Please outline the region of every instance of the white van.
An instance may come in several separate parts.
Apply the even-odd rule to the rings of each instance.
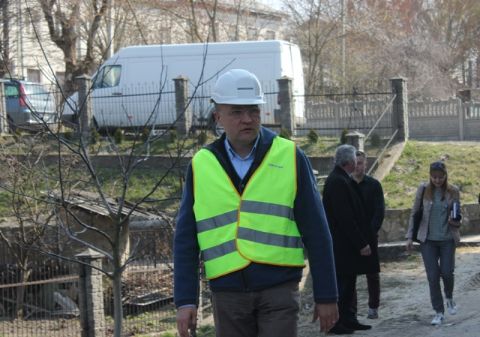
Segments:
[[[194,125],[209,119],[210,104],[209,99],[211,91],[218,76],[230,69],[243,68],[255,74],[261,82],[267,103],[262,108],[262,122],[267,125],[275,123],[275,110],[279,109],[277,102],[278,85],[276,80],[286,76],[293,79],[294,109],[296,123],[303,124],[304,118],[304,78],[300,51],[297,45],[284,41],[270,40],[235,42],[134,46],[123,48],[104,63],[93,77],[91,96],[95,123],[99,128],[131,128],[149,126],[168,126],[175,122],[176,116],[174,85],[173,79],[181,76],[189,79],[188,90]],[[63,112],[63,120],[73,120],[78,109],[78,95],[74,94],[68,100]]]

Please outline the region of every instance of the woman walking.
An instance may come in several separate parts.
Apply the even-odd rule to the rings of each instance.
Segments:
[[[458,310],[453,299],[455,254],[455,248],[460,239],[459,230],[461,217],[460,212],[460,198],[458,188],[448,183],[447,167],[441,160],[430,164],[430,178],[428,183],[423,183],[418,187],[410,218],[407,234],[407,249],[411,251],[413,238],[420,242],[420,248],[429,284],[431,302],[435,315],[431,322],[432,325],[440,325],[444,319],[444,302],[439,279],[443,279],[444,292],[446,300],[446,304],[449,314],[455,315]],[[414,216],[417,211],[422,209],[423,205],[423,211],[416,238],[414,238]]]

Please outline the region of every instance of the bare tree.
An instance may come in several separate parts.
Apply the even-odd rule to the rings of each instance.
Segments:
[[[450,56],[450,62],[444,70],[454,76],[456,71],[477,55],[476,46],[479,37],[480,27],[480,2],[472,0],[463,1],[457,0],[444,0],[433,2],[424,1],[421,11],[418,16],[417,23],[419,31],[427,32],[427,37],[436,43],[444,45],[446,51]],[[468,84],[463,80],[463,75],[461,81],[463,85]]]
[[[33,161],[36,165],[27,165],[21,160],[12,160],[12,175],[6,176],[2,188],[12,194],[12,199],[20,205],[29,206],[39,219],[51,218],[52,211],[58,227],[66,238],[84,248],[89,248],[105,256],[109,266],[99,270],[112,281],[114,310],[114,326],[115,336],[122,336],[123,307],[122,298],[122,277],[128,265],[138,257],[138,243],[134,243],[129,250],[126,246],[129,230],[129,221],[133,214],[153,198],[164,199],[159,192],[160,187],[170,192],[166,199],[177,198],[182,190],[178,179],[180,171],[179,167],[186,154],[200,145],[188,138],[173,137],[169,128],[154,134],[150,132],[154,118],[155,107],[143,127],[131,128],[128,145],[120,145],[119,131],[112,135],[108,131],[101,144],[97,144],[97,133],[94,129],[90,137],[84,137],[82,132],[80,137],[73,137],[68,133],[59,133],[59,128],[43,122],[46,138],[31,141],[29,137],[19,137],[17,141],[20,149],[29,149],[32,143],[38,145],[40,155]],[[82,217],[75,209],[78,190],[89,192],[94,206],[108,219],[106,228],[92,223],[89,217]],[[143,174],[142,165],[150,160],[151,149],[160,145],[170,160],[164,168],[156,170],[155,179],[148,184],[137,182]],[[40,245],[42,235],[30,232],[18,244],[27,248],[29,239],[39,243],[38,248],[46,254],[63,259],[83,263],[74,256]],[[107,172],[95,160],[100,150],[106,148],[116,158]],[[37,186],[42,186],[42,192],[49,198],[38,198],[38,190],[17,188],[19,177],[29,177],[27,181],[22,180],[23,184],[33,183]],[[130,191],[138,189],[137,183],[143,187],[140,194],[133,197]],[[206,79],[201,78],[194,88],[193,95]],[[164,94],[162,85],[157,93],[159,102]],[[44,207],[32,207],[31,200],[42,203]],[[32,111],[35,116],[41,120],[43,116]],[[45,154],[49,154],[50,160],[44,160]],[[22,212],[18,211],[15,216],[20,217]]]
[[[2,36],[0,46],[0,53],[1,57],[0,62],[0,77],[6,76],[11,68],[10,63],[10,21],[9,4],[9,0],[0,0],[0,9],[2,24]]]
[[[62,51],[64,55],[65,65],[65,91],[70,94],[73,90],[73,79],[78,76],[91,73],[96,64],[94,56],[94,45],[99,33],[100,25],[104,19],[107,10],[108,0],[94,0],[87,2],[79,0],[68,1],[54,0],[38,0],[47,23],[51,39]],[[85,48],[84,54],[81,57],[78,48],[80,42],[85,42]],[[85,41],[81,40],[82,33],[84,33]],[[79,31],[82,26],[86,32]],[[85,19],[89,21],[81,22]]]
[[[246,35],[248,27],[254,27],[260,30],[265,27],[268,20],[280,20],[284,18],[280,13],[271,13],[259,7],[256,0],[239,0],[229,1],[207,0],[191,1],[193,0],[178,0],[173,2],[155,1],[149,1],[147,5],[153,10],[156,10],[162,16],[162,20],[172,18],[170,29],[171,33],[180,32],[186,37],[177,36],[181,41],[188,42],[213,42],[231,40],[253,39],[256,37]],[[134,2],[140,7],[145,1],[138,0]],[[143,30],[147,31],[153,29],[144,24]],[[157,44],[155,39],[149,41]]]
[[[81,263],[70,251],[77,246],[77,252],[89,248],[104,255],[107,263],[100,271],[112,281],[115,336],[121,336],[123,327],[122,279],[127,266],[134,260],[141,258],[138,251],[141,242],[133,242],[128,249],[129,219],[146,205],[150,207],[152,198],[157,199],[157,205],[165,204],[170,199],[178,200],[181,188],[178,184],[179,163],[192,146],[196,147],[197,143],[187,139],[172,138],[166,130],[163,134],[153,136],[138,131],[130,134],[128,144],[122,146],[109,135],[99,144],[95,145],[78,138],[72,138],[67,134],[57,133],[47,127],[47,133],[42,136],[18,136],[16,143],[2,150],[2,189],[9,193],[13,219],[19,224],[13,237],[0,231],[0,238],[6,244],[20,269],[19,284],[28,281],[32,255],[42,253],[60,259]],[[140,195],[132,196],[131,190],[139,190],[137,183],[144,173],[141,165],[149,160],[148,148],[159,146],[164,143],[171,162],[156,170],[157,175],[150,185],[142,184]],[[91,217],[83,217],[77,210],[78,195],[77,191],[87,191],[93,207],[105,214],[106,224],[91,223]],[[107,168],[95,163],[95,158],[104,146],[108,147],[118,161]],[[62,243],[52,244],[51,239],[45,235],[47,227],[60,229]],[[17,287],[17,317],[22,317],[24,287]],[[172,228],[172,224],[166,220],[165,228]],[[165,197],[160,196],[167,191],[171,193]],[[68,248],[68,253],[62,247]]]
[[[409,91],[416,96],[440,97],[451,96],[462,80],[463,76],[458,77],[464,64],[475,55],[475,33],[478,29],[479,2],[450,0],[444,1],[405,0],[391,3],[371,2],[355,2],[356,6],[352,10],[352,30],[354,38],[350,39],[352,54],[353,64],[360,65],[365,65],[364,77],[369,73],[375,76],[384,74],[390,76],[401,74],[409,79]]]
[[[44,138],[40,135],[30,137],[26,137],[24,141],[18,143],[8,144],[8,148],[3,147],[0,152],[0,159],[2,163],[2,181],[9,182],[2,187],[9,192],[10,214],[6,214],[17,227],[14,235],[0,230],[0,239],[5,244],[14,260],[19,273],[18,278],[18,283],[22,284],[28,281],[32,271],[31,264],[34,256],[38,255],[38,247],[46,248],[43,242],[46,229],[53,217],[53,211],[42,199],[41,192],[45,186],[40,187],[40,182],[45,178],[46,170],[37,164],[42,163],[45,150],[43,144]],[[18,286],[15,298],[15,317],[20,318],[24,316],[24,310],[25,286]]]
[[[284,2],[287,9],[291,15],[293,29],[292,38],[301,47],[304,64],[305,74],[305,89],[308,94],[316,93],[338,81],[338,70],[340,65],[335,61],[339,59],[339,52],[338,43],[342,37],[340,27],[341,22],[338,4],[329,1],[319,0],[313,0],[291,1],[288,0]]]
[[[346,19],[344,25],[346,34],[342,34],[338,1],[318,0],[305,0],[300,2],[285,0],[287,7],[292,15],[293,23],[296,28],[293,40],[300,45],[304,56],[307,92],[318,92],[322,86],[341,87],[340,67],[345,67],[347,87],[362,86],[366,83],[400,75],[409,79],[409,92],[415,96],[442,97],[451,96],[459,85],[466,81],[464,75],[467,63],[477,57],[477,48],[480,5],[477,1],[446,0],[442,1],[412,0],[390,1],[357,1],[345,0]],[[341,42],[346,44],[346,63],[341,65],[342,59],[340,48]]]

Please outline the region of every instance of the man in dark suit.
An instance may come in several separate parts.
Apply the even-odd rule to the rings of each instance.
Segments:
[[[375,240],[369,242],[373,256],[377,256],[378,248],[378,234],[383,222],[385,211],[385,207],[383,190],[380,182],[373,177],[366,174],[367,162],[367,157],[364,151],[356,151],[357,160],[357,164],[352,176],[356,183],[364,203],[367,220],[375,234],[373,237]],[[378,318],[378,311],[380,299],[380,273],[367,273],[368,303],[369,308],[367,318],[374,319]],[[352,305],[352,309],[357,313],[357,299],[355,295]]]
[[[351,304],[354,295],[357,275],[362,274],[379,272],[378,255],[372,253],[371,243],[374,235],[366,219],[363,202],[351,177],[356,165],[356,149],[350,145],[341,145],[336,149],[335,158],[335,167],[329,175],[324,185],[323,196],[324,205],[333,241],[339,299],[339,321],[329,332],[336,334],[351,334],[356,330],[367,330],[372,326],[360,324],[356,317],[356,313],[352,311]]]

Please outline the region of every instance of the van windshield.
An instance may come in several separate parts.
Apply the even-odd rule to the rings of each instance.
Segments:
[[[121,65],[112,65],[110,66],[104,66],[97,74],[94,79],[93,88],[105,88],[114,87],[118,85],[120,81],[121,73]]]

